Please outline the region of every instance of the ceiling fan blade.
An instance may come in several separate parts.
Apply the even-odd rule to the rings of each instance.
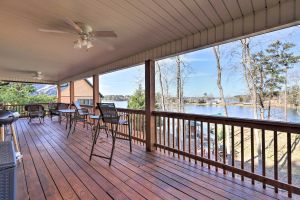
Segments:
[[[106,50],[111,51],[115,50],[115,46],[111,44],[109,44],[109,43],[102,40],[96,39],[96,38],[92,41],[96,43],[95,47],[96,46],[101,47],[105,49]]]
[[[68,18],[65,18],[64,22],[65,20],[65,24],[66,23],[75,29],[78,33],[82,33],[83,31],[80,26],[79,26],[73,21]]]
[[[94,31],[93,34],[95,37],[117,37],[117,34],[113,31]]]
[[[70,32],[63,31],[57,30],[47,29],[43,29],[39,28],[38,31],[43,32],[50,33],[54,33],[69,34],[73,34]]]

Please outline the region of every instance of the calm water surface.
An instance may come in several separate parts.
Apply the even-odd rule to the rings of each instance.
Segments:
[[[199,114],[212,115],[217,115],[222,116],[224,111],[222,106],[214,105],[198,105],[186,104],[184,107],[184,112],[187,113]],[[253,118],[253,108],[248,106],[228,106],[228,110],[229,114],[230,117],[249,118]],[[272,108],[271,112],[272,120],[276,120],[283,121],[284,119],[284,108]],[[300,111],[299,109],[299,114],[296,109],[289,108],[288,111],[288,121],[300,123]],[[117,107],[123,108],[127,108],[128,102],[126,101],[114,101]],[[104,102],[108,102],[110,101],[106,101]]]

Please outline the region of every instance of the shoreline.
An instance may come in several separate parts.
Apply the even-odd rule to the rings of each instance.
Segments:
[[[189,105],[202,106],[223,106],[223,104],[221,103],[217,104],[203,103],[185,103],[185,105]],[[237,103],[230,103],[226,105],[228,106],[232,106],[247,107],[255,107],[251,104]],[[273,107],[280,108],[284,108],[284,105],[271,105],[271,109],[272,107],[275,108]],[[287,108],[295,109],[299,108],[298,107],[291,105],[287,105]]]

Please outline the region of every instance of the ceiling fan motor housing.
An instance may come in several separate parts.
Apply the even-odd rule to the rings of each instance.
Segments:
[[[84,34],[88,34],[92,33],[93,30],[91,26],[87,24],[80,22],[74,22],[82,29],[83,33]]]

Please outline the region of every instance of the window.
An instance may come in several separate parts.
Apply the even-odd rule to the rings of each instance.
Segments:
[[[79,101],[81,105],[93,105],[93,99],[78,99],[78,101]]]

